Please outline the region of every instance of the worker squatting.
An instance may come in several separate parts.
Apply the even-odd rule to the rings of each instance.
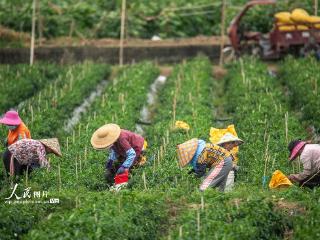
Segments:
[[[202,179],[199,189],[203,191],[209,188],[217,188],[224,192],[229,175],[234,173],[238,168],[235,155],[232,150],[245,142],[231,133],[226,133],[216,144],[208,143],[201,139],[194,138],[183,143],[177,145],[178,160],[181,167],[189,166],[192,169],[188,172]],[[143,166],[147,161],[145,151],[148,145],[146,140],[138,134],[121,128],[116,124],[111,123],[101,127],[94,132],[91,138],[91,143],[94,149],[109,152],[105,165],[105,176],[106,182],[110,185],[112,190],[118,190],[127,185],[130,177],[131,170]],[[43,167],[50,168],[50,163],[47,158],[48,154],[52,153],[60,157],[62,156],[58,139],[56,138],[35,140],[31,138],[31,134],[27,127],[22,121],[16,111],[9,111],[0,119],[0,123],[8,127],[8,135],[5,141],[6,149],[3,155],[3,161],[7,174],[14,175],[21,175],[25,171],[32,172],[35,168],[39,168]],[[289,143],[288,148],[290,154],[289,161],[299,160],[303,166],[303,171],[296,174],[292,174],[288,176],[289,180],[302,186],[312,187],[320,185],[320,145],[300,140],[295,140]]]

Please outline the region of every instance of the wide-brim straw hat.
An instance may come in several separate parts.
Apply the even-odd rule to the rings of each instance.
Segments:
[[[43,139],[39,140],[43,145],[49,149],[56,155],[60,157],[62,157],[62,155],[59,142],[57,138],[52,138],[50,139]]]
[[[116,124],[106,124],[98,129],[94,132],[91,138],[91,143],[94,149],[104,149],[110,146],[119,138],[121,130],[120,126],[119,126]]]
[[[231,143],[233,142],[237,144],[238,145],[240,145],[244,143],[245,142],[241,139],[237,137],[230,133],[226,133],[220,140],[220,141],[216,143],[219,145],[226,143]]]
[[[18,112],[14,111],[9,111],[7,112],[6,112],[4,116],[0,119],[0,123],[3,124],[7,125],[11,125],[15,126],[20,125],[22,121],[21,120],[19,116]]]

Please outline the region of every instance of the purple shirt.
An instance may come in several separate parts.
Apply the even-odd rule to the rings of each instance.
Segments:
[[[121,132],[119,137],[116,142],[115,142],[111,148],[115,151],[116,154],[122,157],[126,158],[126,152],[132,148],[135,151],[136,155],[136,159],[141,156],[140,155],[144,144],[144,138],[141,136],[135,133],[131,132],[127,130],[121,129]]]

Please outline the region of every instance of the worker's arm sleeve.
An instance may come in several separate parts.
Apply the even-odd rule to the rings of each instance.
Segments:
[[[126,138],[120,137],[119,136],[118,142],[122,149],[126,152],[132,148],[132,147],[129,142],[128,142]]]
[[[136,153],[133,148],[130,148],[126,153],[126,159],[124,163],[121,165],[125,168],[130,168],[132,165],[135,159],[136,155]]]
[[[50,165],[46,157],[46,152],[44,147],[38,147],[37,150],[37,152],[39,160],[40,167],[45,167],[49,168],[50,166]]]
[[[113,161],[117,160],[118,156],[116,152],[112,149],[110,149],[110,151],[107,161],[109,160]]]
[[[300,173],[291,175],[300,182],[301,182],[312,176],[311,161],[311,159],[307,158],[309,159],[301,159],[303,164],[303,168],[304,170]]]

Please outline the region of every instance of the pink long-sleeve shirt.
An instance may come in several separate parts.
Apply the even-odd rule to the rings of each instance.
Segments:
[[[320,169],[320,145],[318,144],[306,144],[300,156],[300,161],[303,165],[303,171],[300,173],[291,175],[295,178],[300,182],[303,181],[317,173]]]

